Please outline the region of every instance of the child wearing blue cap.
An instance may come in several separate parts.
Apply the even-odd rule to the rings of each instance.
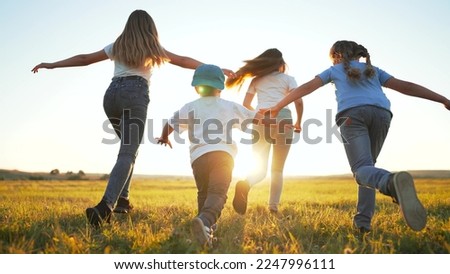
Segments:
[[[200,98],[185,105],[178,111],[174,115],[164,127],[161,137],[157,139],[157,143],[172,146],[168,138],[174,130],[180,133],[188,129],[190,142],[190,156],[193,173],[198,191],[197,197],[198,205],[198,215],[193,219],[191,230],[198,243],[202,245],[211,245],[213,229],[223,209],[227,199],[227,194],[232,178],[232,173],[234,166],[234,158],[237,152],[237,146],[231,137],[233,128],[245,129],[244,125],[261,121],[264,116],[239,104],[219,98],[224,87],[225,77],[221,69],[217,66],[203,64],[195,70],[192,83]]]

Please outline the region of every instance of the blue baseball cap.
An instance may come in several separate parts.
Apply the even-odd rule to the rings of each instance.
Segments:
[[[224,85],[225,79],[224,72],[223,74],[222,69],[215,65],[204,64],[197,67],[194,74],[191,86],[202,86],[200,85],[210,86],[217,89],[222,90],[224,89]]]

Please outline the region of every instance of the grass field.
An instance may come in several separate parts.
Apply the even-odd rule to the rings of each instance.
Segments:
[[[190,253],[243,254],[263,253],[268,254],[280,253],[289,254],[299,253],[312,254],[373,253],[389,254],[394,253],[448,254],[450,250],[450,179],[417,179],[416,184],[418,194],[428,211],[428,225],[422,232],[415,232],[408,228],[400,215],[398,207],[387,197],[377,193],[377,206],[371,234],[362,235],[353,229],[352,222],[356,200],[356,184],[350,179],[287,179],[284,187],[280,214],[274,215],[267,210],[268,184],[262,183],[253,188],[249,196],[249,208],[245,217],[233,212],[231,204],[234,188],[234,181],[230,188],[227,203],[220,219],[213,248],[201,248],[193,241],[190,232],[190,222],[196,213],[196,190],[194,182],[189,178],[167,178],[136,180],[132,184],[131,199],[136,208],[130,216],[114,215],[112,224],[106,225],[101,230],[91,230],[84,215],[85,208],[96,204],[103,194],[106,181],[11,181],[5,180],[0,182],[0,253],[39,253],[62,254],[115,253],[125,254],[144,253],[175,254]]]

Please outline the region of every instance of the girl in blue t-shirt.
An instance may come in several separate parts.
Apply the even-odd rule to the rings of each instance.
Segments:
[[[105,112],[121,142],[117,160],[115,165],[110,174],[108,183],[102,199],[97,205],[86,209],[86,213],[89,223],[94,227],[98,228],[104,221],[109,222],[112,211],[119,213],[128,213],[132,208],[129,199],[129,190],[135,161],[140,143],[143,137],[149,101],[149,84],[151,73],[153,68],[167,62],[185,68],[194,69],[203,63],[191,58],[177,55],[164,49],[160,43],[156,26],[152,18],[145,10],[135,10],[130,14],[123,31],[113,43],[94,53],[77,55],[67,59],[51,63],[40,63],[33,68],[32,72],[37,73],[40,68],[50,69],[64,67],[85,66],[109,59],[114,60],[114,75],[105,95],[103,104]],[[233,75],[232,71],[224,69],[224,74]]]
[[[388,171],[374,166],[388,132],[392,116],[390,109],[390,102],[382,91],[382,87],[390,88],[406,95],[418,97],[441,103],[450,111],[450,100],[445,97],[417,84],[397,79],[380,69],[372,65],[369,53],[365,47],[352,41],[338,41],[330,48],[330,57],[334,65],[322,72],[313,79],[297,88],[275,106],[267,110],[274,116],[285,106],[297,99],[311,93],[322,86],[331,82],[335,84],[338,107],[336,121],[339,126],[348,160],[355,179],[359,186],[358,191],[357,212],[354,218],[354,226],[363,233],[370,231],[375,207],[375,189],[386,195],[391,196],[394,202],[399,204],[401,210],[406,223],[414,230],[419,231],[425,227],[427,217],[425,209],[417,197],[412,176],[406,172],[392,173]],[[359,58],[366,58],[366,63],[359,62]]]

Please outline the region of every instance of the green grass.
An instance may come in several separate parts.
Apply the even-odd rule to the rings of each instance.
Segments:
[[[284,253],[330,254],[343,253],[419,253],[423,254],[438,253],[448,254],[450,250],[450,179],[417,179],[416,184],[418,194],[428,211],[428,223],[424,231],[416,232],[407,227],[400,215],[399,208],[387,197],[377,193],[377,205],[372,232],[362,236],[353,229],[352,222],[356,200],[356,185],[351,179],[286,179],[279,215],[270,214],[266,207],[268,184],[263,182],[252,189],[249,196],[249,207],[246,216],[237,215],[233,210],[231,204],[234,188],[234,182],[230,188],[227,203],[218,222],[219,226],[213,248],[201,248],[192,241],[190,233],[190,222],[196,213],[196,190],[194,182],[188,179],[161,178],[152,180],[134,180],[130,196],[136,210],[130,215],[114,215],[112,224],[106,225],[101,230],[93,230],[88,226],[84,213],[85,208],[96,204],[103,194],[106,181],[0,181],[0,253],[84,253],[161,253],[212,253],[223,254]]]

